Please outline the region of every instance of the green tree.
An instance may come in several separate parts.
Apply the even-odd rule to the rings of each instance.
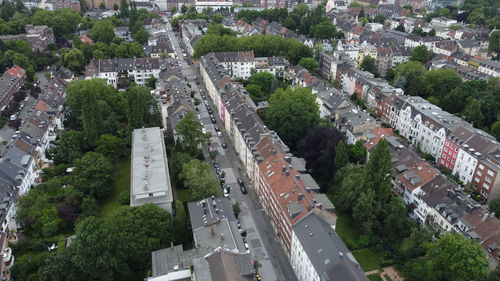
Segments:
[[[218,183],[211,171],[208,163],[195,159],[188,163],[184,164],[180,177],[183,181],[184,186],[188,188],[190,193],[190,201],[197,201],[211,196],[216,195],[218,187]]]
[[[224,20],[224,15],[223,17],[220,13],[217,13],[213,15],[212,18],[212,22],[219,24],[222,23],[223,18]]]
[[[184,4],[182,4],[181,9],[181,13],[184,14],[186,13],[188,9],[186,5]]]
[[[496,217],[499,218],[500,218],[500,198],[494,198],[496,199],[491,199],[488,203],[488,207],[491,212],[495,213]]]
[[[265,120],[269,127],[276,131],[283,140],[290,143],[294,143],[302,137],[308,129],[313,127],[319,123],[319,108],[315,101],[315,96],[312,94],[310,89],[304,88],[289,88],[285,89],[279,89],[274,93],[271,96],[268,109],[266,111]]]
[[[346,166],[349,162],[349,158],[348,149],[346,144],[344,141],[340,141],[336,147],[335,150],[335,154],[334,169],[337,171]]]
[[[127,0],[120,0],[120,12],[119,16],[122,18],[127,18],[129,14],[129,6]]]
[[[212,24],[208,25],[207,32],[207,34],[210,34],[224,36],[222,35],[236,36],[236,32],[228,28],[225,28],[222,24],[218,23],[214,24]]]
[[[75,72],[77,72],[82,71],[85,67],[85,61],[83,53],[78,49],[63,49],[61,52],[61,56],[64,67],[65,66],[71,70]]]
[[[303,67],[307,69],[309,71],[313,73],[316,73],[318,66],[319,68],[319,63],[312,58],[301,58],[298,64]]]
[[[149,36],[149,32],[145,29],[142,27],[132,35],[132,38],[140,44],[142,45],[145,44],[148,40]]]
[[[152,89],[156,89],[156,85],[157,79],[155,77],[151,77],[147,79],[146,80],[146,86]]]
[[[485,118],[482,108],[483,104],[483,101],[478,99],[472,99],[472,100],[468,102],[467,106],[465,108],[463,113],[467,120],[472,123],[476,127],[482,128],[484,126]]]
[[[162,127],[161,114],[157,100],[150,94],[150,88],[143,86],[137,86],[126,92],[125,96],[126,104],[126,109],[125,111],[128,122],[129,128],[131,130],[143,127]]]
[[[203,126],[196,118],[194,112],[188,111],[182,120],[177,124],[176,129],[180,143],[181,148],[186,152],[194,156],[198,155],[199,149],[199,145],[208,141],[209,139],[208,135],[204,134],[202,130]]]
[[[427,71],[425,67],[419,62],[411,61],[397,65],[396,69],[396,73],[394,81],[395,86],[402,87],[406,94],[416,96],[421,94],[424,92],[422,87],[424,78]]]
[[[103,42],[107,44],[108,44],[112,41],[115,36],[114,29],[114,27],[111,21],[107,20],[101,20],[103,21],[98,21],[94,23],[94,24],[89,32],[90,37],[91,37],[97,42]]]
[[[384,24],[386,20],[385,16],[381,15],[377,15],[373,18],[373,22],[377,23]]]
[[[488,49],[489,50],[496,53],[497,54],[497,58],[500,57],[500,30],[496,30],[491,33],[488,39],[489,42]]]
[[[421,36],[425,36],[426,34],[421,27],[417,26],[415,26],[412,31],[411,33],[414,34]]]
[[[174,176],[176,180],[178,176],[182,171],[184,163],[185,164],[189,162],[195,158],[188,153],[177,151],[176,151],[169,157],[170,171],[173,176],[174,174]],[[179,187],[184,187],[180,185],[179,185]]]
[[[392,196],[392,198],[387,205],[383,206],[387,214],[382,222],[382,231],[384,239],[393,243],[398,243],[401,239],[410,235],[411,225],[409,218],[404,214],[407,214],[407,210],[406,206],[404,202],[400,197]]]
[[[102,134],[99,138],[96,143],[97,147],[96,146],[95,152],[105,155],[109,157],[114,160],[117,160],[124,156],[125,156],[127,149],[124,140],[112,135],[106,134]]]
[[[370,155],[369,159],[366,165],[367,179],[366,177],[368,187],[373,188],[376,192],[377,200],[381,202],[389,202],[390,197],[392,197],[392,187],[391,180],[393,169],[391,159],[392,159],[391,154],[387,140],[381,140],[378,144],[374,150]]]
[[[441,237],[437,242],[432,245],[427,254],[431,267],[432,275],[438,280],[455,280],[459,281],[474,280],[483,280],[487,275],[489,270],[488,266],[488,262],[480,245],[476,241],[469,240],[458,234],[448,234]]]
[[[183,244],[188,239],[189,235],[189,230],[188,219],[184,208],[184,204],[182,201],[176,200],[175,203],[175,215],[174,222],[173,241],[177,244]]]
[[[366,159],[366,150],[363,145],[362,141],[358,141],[354,144],[349,144],[348,147],[349,161],[352,163],[363,163]]]
[[[325,21],[315,25],[311,26],[309,34],[312,37],[319,40],[326,39],[330,39],[335,37],[337,33],[337,31],[335,27],[332,23],[331,21]]]
[[[340,181],[340,186],[338,192],[335,193],[336,199],[336,206],[339,210],[351,212],[357,201],[361,193],[364,189],[365,183],[365,176],[363,167],[359,165],[349,164],[336,173],[341,176]]]
[[[363,231],[367,235],[372,235],[379,226],[379,222],[376,217],[378,206],[375,197],[376,196],[374,190],[368,189],[360,194],[359,198],[356,200],[356,204],[353,206],[352,213],[353,218],[359,226],[360,225]]]
[[[61,163],[73,163],[73,161],[81,157],[83,154],[82,150],[85,148],[84,136],[82,132],[71,130],[63,132],[59,138],[55,143],[55,147],[48,151],[49,156],[54,162],[57,165]]]
[[[462,82],[461,77],[457,74],[455,70],[440,68],[434,69],[427,72],[424,78],[424,80],[427,96],[436,96],[440,100],[447,95],[454,89],[459,86]]]
[[[401,32],[405,32],[405,28],[403,24],[398,25],[395,29],[396,30]]]
[[[379,77],[380,76],[377,68],[375,59],[370,56],[365,56],[360,66],[361,69],[365,71],[367,71],[373,74],[374,74],[375,77]]]
[[[419,46],[418,46],[414,49],[410,58],[411,61],[421,62],[422,63],[426,63],[429,59],[429,51],[428,51],[426,46],[425,45],[421,45]]]
[[[98,198],[102,198],[109,194],[112,190],[113,167],[108,158],[99,153],[93,152],[88,152],[79,159],[75,160],[75,169],[71,175],[73,184],[76,189],[85,194]]]

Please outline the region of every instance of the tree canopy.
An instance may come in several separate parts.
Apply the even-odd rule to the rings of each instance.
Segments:
[[[76,189],[87,195],[97,198],[103,198],[111,192],[113,187],[112,185],[113,169],[112,163],[104,155],[94,152],[88,152],[79,159],[75,160],[75,169],[72,174],[72,182]]]
[[[211,172],[209,164],[206,162],[194,159],[189,162],[183,165],[182,171],[179,176],[183,181],[184,187],[188,188],[190,192],[190,201],[197,201],[211,196],[216,195],[219,184],[213,173]]]
[[[319,113],[319,108],[315,101],[316,97],[312,94],[310,89],[306,88],[288,88],[286,89],[279,89],[274,93],[271,96],[268,107],[265,114],[265,121],[271,129],[275,130],[284,141],[290,143],[294,143],[300,139],[306,133],[308,129],[313,127],[318,124],[320,120]]]
[[[421,62],[422,63],[426,63],[429,59],[429,51],[428,51],[426,46],[425,45],[421,45],[419,46],[418,46],[414,49],[410,58],[411,61]]]
[[[184,151],[194,156],[198,154],[199,149],[199,145],[205,142],[209,139],[207,134],[203,133],[202,128],[203,126],[200,122],[195,116],[194,112],[188,111],[182,120],[178,123],[176,127],[176,131],[179,137],[180,145]]]

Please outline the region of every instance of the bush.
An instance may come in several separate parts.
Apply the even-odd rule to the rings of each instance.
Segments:
[[[118,201],[120,205],[127,205],[127,207],[130,203],[130,192],[128,191],[122,191],[118,196]]]

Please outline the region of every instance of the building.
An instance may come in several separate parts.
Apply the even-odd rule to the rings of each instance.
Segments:
[[[201,0],[203,1],[197,0],[195,3],[196,11],[199,13],[203,12],[203,10],[207,9],[211,9],[215,11],[223,9],[231,9],[235,4],[236,3],[232,0]]]
[[[315,213],[310,213],[293,226],[292,245],[290,260],[293,269],[299,281],[314,281],[318,280],[341,281],[367,281],[368,279],[365,275],[358,262],[337,234],[332,226]]]
[[[129,31],[129,27],[127,26],[118,26],[120,27],[115,27],[114,30],[115,36],[127,42],[131,42],[133,41],[131,32]]]
[[[132,162],[130,200],[130,206],[139,206],[148,203],[152,203],[172,214],[172,188],[171,188],[167,157],[164,144],[163,135],[161,129],[157,127],[149,128],[135,129],[132,138],[132,147],[131,160]]]
[[[188,50],[189,55],[194,55],[194,50],[196,43],[206,32],[208,25],[208,21],[201,19],[197,19],[193,20],[183,20],[179,22],[180,30],[182,37],[183,42]]]
[[[26,40],[30,45],[33,51],[44,51],[48,50],[48,45],[55,43],[55,39],[54,34],[52,28],[48,27],[44,25],[40,26],[27,25],[25,28],[26,32]]]
[[[2,111],[9,105],[15,94],[21,87],[23,85],[26,78],[26,71],[22,68],[16,65],[15,65],[8,70],[0,77],[0,111]]]
[[[125,58],[121,59],[92,59],[85,69],[85,79],[101,78],[106,80],[108,84],[112,85],[116,88],[128,86],[132,81],[139,85],[144,85],[149,78],[153,77],[159,79],[159,74],[166,66],[165,61],[160,58]]]
[[[231,77],[248,79],[253,72],[268,72],[278,77],[284,77],[285,68],[289,66],[289,62],[284,58],[280,56],[278,57],[254,57],[254,51],[237,51],[235,52],[218,52],[214,53],[215,56],[228,72]]]
[[[52,10],[66,9],[70,9],[79,12],[81,11],[80,1],[74,0],[51,0],[45,2],[45,9]]]
[[[121,3],[121,1],[119,0],[85,0],[86,6],[88,8],[99,9],[102,5],[106,8],[108,9],[112,9],[116,6],[120,7]]]

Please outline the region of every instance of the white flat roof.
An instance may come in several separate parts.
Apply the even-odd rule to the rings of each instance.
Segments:
[[[166,153],[164,145],[163,133],[159,127],[134,129],[132,139],[132,153],[131,157],[132,165],[131,194],[131,206],[138,206],[147,203],[163,203],[172,202],[172,193]]]

